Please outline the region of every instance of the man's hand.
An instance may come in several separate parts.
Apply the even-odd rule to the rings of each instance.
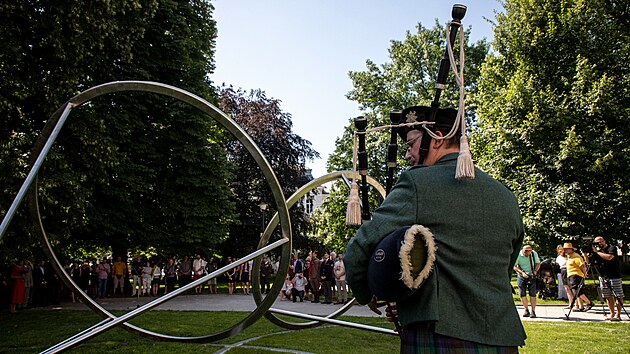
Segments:
[[[398,321],[398,316],[397,307],[396,303],[390,303],[388,307],[386,309],[386,315],[387,319],[389,322],[393,322]]]
[[[528,277],[529,279],[529,275],[527,273],[523,272],[522,277],[527,279]]]
[[[378,301],[376,296],[373,296],[372,299],[367,305],[372,311],[379,315],[382,315],[382,313],[378,308],[386,305],[387,304],[383,301]]]

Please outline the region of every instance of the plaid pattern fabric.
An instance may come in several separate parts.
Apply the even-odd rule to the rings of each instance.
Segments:
[[[602,295],[604,298],[608,298],[614,295],[611,289],[616,293],[616,295],[622,298],[624,297],[624,294],[622,284],[622,279],[620,278],[611,279],[607,280],[601,277],[599,279],[600,283],[600,287],[602,290]]]
[[[438,334],[434,332],[425,325],[412,325],[404,327],[401,337],[401,342],[400,353],[409,354],[444,354],[448,353],[457,354],[511,354],[518,353],[518,347],[510,347],[492,346],[463,340]]]

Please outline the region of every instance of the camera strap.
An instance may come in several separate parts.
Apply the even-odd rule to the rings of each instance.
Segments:
[[[535,277],[535,270],[532,258],[533,253],[528,257],[529,259],[531,272]]]

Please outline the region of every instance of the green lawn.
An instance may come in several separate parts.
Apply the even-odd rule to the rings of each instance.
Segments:
[[[336,326],[329,326],[299,331],[288,331],[261,319],[242,333],[234,337],[212,344],[161,342],[137,336],[117,327],[92,339],[79,347],[75,352],[88,353],[114,352],[121,353],[188,353],[213,352],[228,344],[237,344],[248,339],[254,339],[232,349],[228,353],[273,353],[263,348],[279,348],[329,354],[333,347],[335,352],[346,353],[392,353],[398,351],[398,337]],[[524,324],[528,335],[526,344],[521,353],[630,353],[630,323],[544,322],[530,322]],[[76,311],[30,310],[12,316],[4,315],[0,318],[0,352],[13,353],[29,353],[41,351],[101,320],[96,314],[88,311]],[[205,335],[224,329],[242,319],[245,313],[229,312],[201,312],[153,311],[139,317],[131,323],[163,333],[184,336]],[[372,318],[344,317],[345,320],[392,328],[383,318]]]

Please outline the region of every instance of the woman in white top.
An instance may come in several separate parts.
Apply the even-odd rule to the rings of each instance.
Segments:
[[[560,268],[561,274],[561,278],[563,286],[566,291],[569,302],[569,306],[566,307],[566,309],[571,309],[570,305],[573,299],[573,295],[568,283],[567,276],[567,268],[566,264],[567,262],[567,258],[564,249],[562,245],[557,245],[557,255],[556,262]]]
[[[150,290],[151,278],[153,270],[149,261],[147,260],[144,267],[142,269],[142,287],[141,291],[145,297],[150,295]]]
[[[161,266],[161,262],[155,262],[152,272],[152,282],[151,280],[152,294],[153,296],[157,296],[163,273],[162,270]]]
[[[287,301],[291,299],[293,284],[291,280],[289,275],[287,274],[283,285],[281,289],[280,296],[280,300],[286,299]]]
[[[338,298],[336,304],[343,304],[348,302],[347,287],[345,276],[346,273],[343,258],[343,254],[340,253],[338,256],[338,260],[335,264],[334,268],[334,272]]]

